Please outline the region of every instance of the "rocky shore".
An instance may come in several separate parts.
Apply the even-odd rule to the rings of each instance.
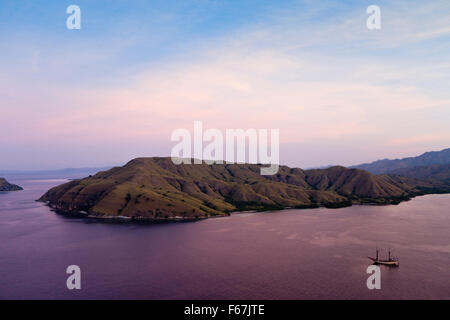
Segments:
[[[14,191],[18,191],[23,190],[23,188],[17,185],[11,184],[4,178],[0,178],[0,192]]]

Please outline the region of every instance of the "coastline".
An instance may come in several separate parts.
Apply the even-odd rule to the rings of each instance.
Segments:
[[[414,194],[400,199],[390,199],[395,201],[380,203],[382,202],[368,201],[363,199],[360,201],[348,202],[333,204],[326,204],[316,205],[316,204],[300,206],[259,209],[247,209],[237,210],[219,215],[212,215],[200,217],[184,217],[180,216],[168,217],[161,217],[155,218],[151,217],[139,216],[130,217],[126,216],[111,216],[91,214],[84,211],[66,211],[56,208],[48,202],[50,201],[34,200],[38,202],[42,202],[56,214],[69,218],[79,218],[108,223],[140,223],[151,224],[168,223],[191,222],[196,222],[208,219],[228,217],[232,215],[244,213],[273,212],[288,210],[319,209],[320,208],[333,209],[337,209],[355,206],[378,206],[399,205],[400,203],[409,201],[417,197],[436,194],[450,194],[450,190],[445,192],[423,193]]]

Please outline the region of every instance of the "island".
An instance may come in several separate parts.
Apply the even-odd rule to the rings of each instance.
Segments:
[[[322,206],[336,208],[359,204],[397,204],[417,195],[439,192],[450,192],[450,185],[434,180],[423,180],[395,175],[376,175],[360,169],[335,166],[325,169],[304,170],[280,165],[278,173],[271,176],[260,175],[260,164],[185,164],[175,165],[169,157],[135,158],[122,167],[116,167],[82,179],[74,180],[51,189],[39,199],[58,212],[70,215],[84,215],[88,217],[110,219],[115,218],[124,219],[154,221],[192,220],[227,215],[234,211],[253,210],[275,210],[287,208],[314,208]]]
[[[11,184],[4,178],[0,178],[0,192],[11,191],[18,191],[23,190],[23,188],[17,185]]]

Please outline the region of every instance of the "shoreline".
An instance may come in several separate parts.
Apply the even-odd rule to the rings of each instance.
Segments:
[[[42,202],[54,212],[54,213],[67,218],[75,218],[108,223],[117,223],[121,224],[130,223],[154,224],[173,223],[196,222],[208,219],[217,218],[224,218],[232,215],[244,213],[276,212],[286,210],[294,210],[315,209],[324,208],[332,210],[354,206],[377,206],[398,205],[401,203],[409,201],[417,197],[429,195],[450,194],[450,192],[442,192],[440,193],[428,193],[412,195],[410,197],[400,200],[397,202],[384,203],[374,202],[367,202],[363,201],[352,203],[345,202],[345,205],[337,206],[332,206],[324,204],[318,205],[309,205],[293,207],[269,208],[266,210],[257,209],[247,210],[238,210],[218,215],[199,217],[187,217],[177,216],[165,218],[157,218],[141,216],[132,217],[124,216],[110,216],[90,214],[84,211],[66,211],[55,208],[47,201],[34,200],[37,202]]]

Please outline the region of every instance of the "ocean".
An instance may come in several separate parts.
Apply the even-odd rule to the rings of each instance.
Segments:
[[[110,223],[78,218],[68,218],[54,213],[42,203],[35,201],[50,188],[68,181],[64,179],[34,180],[24,178],[10,181],[23,187],[25,191],[0,193],[0,299],[450,299],[450,195],[426,195],[398,205],[380,206],[355,206],[337,209],[326,208],[249,213],[237,213],[230,216],[193,222],[154,224]],[[381,267],[381,289],[368,290],[366,282],[369,275],[366,271],[371,262],[366,256],[374,256],[376,246],[383,258],[389,248],[399,259],[399,268]],[[65,283],[69,276],[65,271],[70,264],[81,268],[81,290],[69,290]]]

